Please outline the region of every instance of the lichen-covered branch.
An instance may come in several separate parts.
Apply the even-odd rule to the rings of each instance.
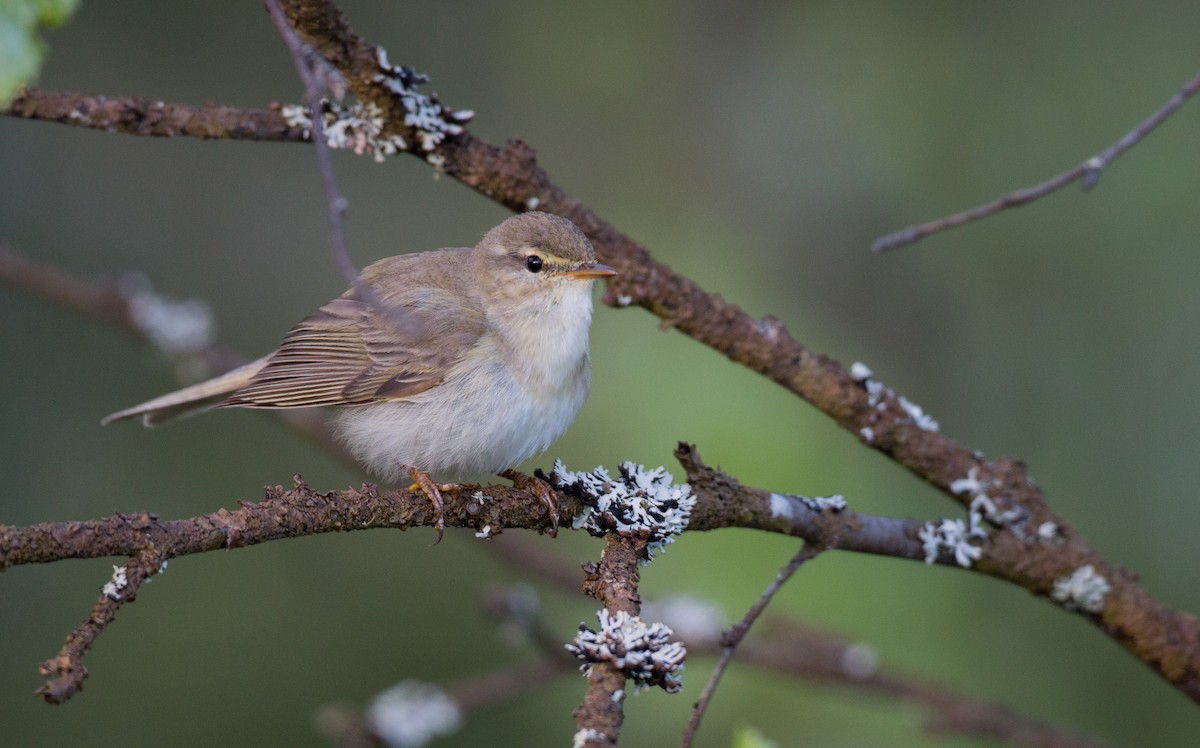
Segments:
[[[50,562],[69,558],[130,557],[129,563],[117,569],[88,618],[68,636],[59,654],[41,666],[42,674],[56,676],[37,692],[50,703],[62,703],[79,690],[88,673],[81,659],[112,620],[121,604],[133,600],[141,582],[157,571],[171,558],[220,549],[232,549],[289,537],[384,527],[400,529],[433,525],[437,520],[432,506],[421,491],[379,492],[372,486],[323,494],[308,487],[297,476],[291,489],[268,487],[263,501],[184,520],[162,520],[150,513],[119,515],[93,521],[45,523],[24,527],[0,526],[0,572],[14,565]],[[481,491],[469,486],[446,499],[443,515],[447,525],[548,530],[551,520],[539,499],[511,487],[493,486]],[[580,507],[569,497],[563,497],[560,513],[571,517]]]
[[[198,105],[176,104],[137,98],[122,98],[75,92],[58,92],[27,88],[5,107],[0,107],[0,113],[17,118],[46,121],[141,136],[170,137],[184,136],[201,139],[212,139],[302,142],[306,139],[302,127],[289,124],[277,109],[251,110],[210,104]]]
[[[67,636],[63,646],[57,655],[41,664],[38,669],[43,676],[54,676],[34,692],[48,703],[61,704],[81,689],[88,672],[83,663],[83,658],[101,633],[105,630],[123,604],[134,601],[141,584],[166,568],[167,557],[151,544],[135,553],[124,566],[114,566],[113,578],[103,586],[100,597],[87,618]]]
[[[585,565],[584,591],[601,603],[605,610],[636,617],[640,611],[641,600],[637,590],[640,579],[638,562],[643,556],[646,541],[614,533],[607,536],[600,562]],[[595,748],[616,745],[623,721],[625,674],[612,663],[598,662],[592,666],[588,678],[588,688],[583,701],[574,713],[577,729],[576,745]]]
[[[743,486],[735,479],[704,464],[693,446],[681,444],[675,454],[687,471],[689,482],[698,499],[689,530],[716,529],[728,522],[789,533],[829,547],[965,566],[1014,583],[1089,621],[1194,701],[1200,701],[1200,623],[1194,616],[1166,608],[1138,585],[1134,574],[1106,562],[1064,524],[1047,522],[1038,526],[1032,535],[1023,535],[1023,525],[1005,522],[1005,517],[992,511],[987,518],[988,529],[982,538],[959,537],[959,548],[947,545],[949,539],[929,533],[944,524],[859,515],[849,511],[817,511],[800,498]],[[984,484],[966,478],[956,487],[980,497]],[[973,549],[965,560],[960,553],[963,547]]]

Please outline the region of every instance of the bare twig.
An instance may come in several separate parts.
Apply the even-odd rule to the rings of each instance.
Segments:
[[[804,563],[819,554],[823,549],[817,546],[806,543],[778,573],[759,598],[747,611],[739,622],[721,636],[721,654],[711,676],[694,707],[681,739],[681,747],[688,748],[692,745],[703,716],[719,682],[734,653],[752,626],[778,591]]]
[[[1060,174],[1041,184],[1012,192],[996,200],[956,214],[900,230],[877,239],[872,246],[872,252],[880,253],[906,247],[930,235],[984,218],[1008,208],[1021,206],[1046,196],[1079,180],[1084,191],[1090,191],[1097,183],[1104,168],[1145,137],[1177,110],[1200,89],[1200,74],[1185,85],[1161,107],[1136,127],[1100,153],[1091,157],[1072,169]]]
[[[290,52],[298,75],[304,83],[311,124],[311,136],[327,207],[327,218],[330,244],[336,264],[348,283],[353,286],[360,298],[382,312],[399,329],[411,332],[416,322],[398,308],[384,306],[374,288],[360,278],[359,272],[352,260],[345,240],[344,219],[349,203],[338,189],[333,171],[330,149],[325,136],[323,102],[324,85],[314,69],[314,64],[326,64],[298,38],[277,0],[264,0],[264,4]]]

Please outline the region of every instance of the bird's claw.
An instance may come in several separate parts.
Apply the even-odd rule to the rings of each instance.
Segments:
[[[456,490],[460,487],[456,484],[436,484],[427,473],[416,468],[408,467],[409,473],[414,483],[410,490],[420,489],[427,497],[433,506],[435,517],[434,527],[437,533],[437,538],[435,545],[442,541],[444,529],[444,504],[440,490]]]
[[[501,477],[510,480],[517,489],[531,491],[547,509],[550,519],[551,525],[549,533],[552,538],[557,536],[559,521],[556,498],[554,491],[546,482],[536,477],[512,469],[508,469],[498,474]]]

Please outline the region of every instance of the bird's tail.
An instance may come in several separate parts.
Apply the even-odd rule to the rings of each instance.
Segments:
[[[145,426],[156,426],[174,419],[211,408],[221,399],[247,384],[265,364],[268,357],[263,357],[220,376],[164,395],[132,407],[112,413],[101,420],[102,425],[140,415]]]

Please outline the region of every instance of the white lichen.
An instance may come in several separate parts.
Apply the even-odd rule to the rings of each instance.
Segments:
[[[147,279],[140,277],[130,278],[123,291],[127,301],[130,318],[139,331],[162,352],[170,356],[187,356],[204,350],[212,345],[215,339],[215,320],[211,307],[207,302],[197,299],[176,300],[156,293]]]
[[[681,642],[671,641],[674,631],[662,623],[645,624],[640,618],[621,611],[612,614],[606,608],[597,612],[600,625],[599,631],[593,631],[583,623],[572,643],[565,645],[566,649],[583,662],[580,668],[586,677],[596,663],[610,663],[635,683],[635,693],[644,688],[658,686],[670,693],[676,693],[683,687],[680,677],[687,650]]]
[[[996,503],[987,493],[985,483],[979,479],[979,471],[976,465],[969,469],[966,477],[953,480],[948,487],[953,495],[967,495],[971,497],[969,505],[969,520],[972,531],[978,530],[982,532],[984,519],[998,526],[1004,527],[1011,526],[1024,516],[1024,512],[1017,506],[1006,510],[1000,510]],[[992,480],[993,485],[999,485],[998,481]]]
[[[771,492],[770,497],[770,512],[773,519],[781,518],[790,522],[795,518],[794,503],[798,502],[809,510],[820,513],[826,511],[839,512],[845,509],[847,504],[843,496],[835,495],[824,497],[809,497],[792,494],[782,494]]]
[[[649,468],[626,461],[619,465],[620,477],[613,478],[602,466],[590,472],[569,472],[561,461],[556,461],[549,480],[554,487],[575,492],[580,496],[585,509],[572,521],[575,529],[584,529],[594,536],[603,536],[612,532],[640,537],[646,540],[646,558],[640,562],[645,565],[674,541],[674,537],[686,528],[696,500],[688,484],[673,484],[673,476],[662,467]]]
[[[954,495],[965,494],[974,495],[984,493],[984,488],[982,484],[978,479],[978,468],[974,466],[970,468],[966,477],[957,479],[951,482],[949,489]]]
[[[971,538],[986,537],[986,533],[981,527],[969,527],[962,519],[943,519],[938,522],[927,522],[918,533],[918,537],[922,542],[926,564],[934,564],[943,550],[951,552],[957,564],[966,569],[982,556],[982,548],[971,544]]]
[[[492,526],[489,524],[485,524],[480,530],[475,533],[475,538],[486,539],[490,539],[492,536]]]
[[[154,579],[154,576],[164,573],[168,565],[168,560],[164,559],[159,565],[152,575],[147,576],[144,580],[147,584],[152,583]]]
[[[584,728],[579,730],[574,734],[573,739],[572,748],[584,748],[589,742],[596,741],[600,741],[611,744],[612,740],[605,734],[592,728]]]
[[[102,588],[102,594],[112,600],[117,601],[121,600],[122,596],[122,592],[128,585],[127,572],[124,566],[120,566],[114,565],[112,577],[109,582],[105,583]]]
[[[536,196],[530,196],[525,202],[526,208],[531,211],[536,210],[540,202],[540,198]]]
[[[381,72],[375,75],[373,80],[383,85],[400,98],[405,113],[404,124],[417,130],[415,134],[425,152],[431,151],[448,136],[459,135],[463,130],[462,123],[470,121],[475,113],[470,110],[452,110],[440,103],[435,95],[427,95],[418,91],[416,87],[429,81],[428,76],[416,72],[406,66],[394,66],[389,63],[385,50],[378,48],[377,59]]]
[[[940,430],[940,424],[925,412],[920,406],[903,396],[897,396],[895,392],[877,380],[870,378],[874,375],[869,368],[859,362],[851,365],[851,378],[864,386],[868,394],[868,405],[877,411],[882,412],[886,410],[888,402],[894,400],[905,413],[910,421],[920,428],[927,431],[936,432]]]
[[[868,426],[860,429],[859,433],[865,443],[873,443],[875,435],[873,428]]]
[[[1058,536],[1060,531],[1058,525],[1051,521],[1045,521],[1037,529],[1037,534],[1040,539],[1045,540],[1051,540]]]
[[[1098,614],[1103,608],[1107,594],[1111,591],[1111,587],[1105,578],[1097,573],[1091,564],[1080,567],[1070,575],[1054,581],[1051,597],[1068,609],[1077,610]]]
[[[616,297],[616,303],[618,307],[627,307],[632,304],[633,300],[631,295],[621,294]]]
[[[841,667],[844,674],[848,677],[854,679],[865,679],[875,674],[878,669],[879,659],[876,650],[868,644],[859,642],[848,645],[842,652]]]
[[[899,396],[898,401],[900,405],[906,412],[915,425],[924,430],[932,432],[938,432],[940,428],[940,424],[934,419],[923,411],[920,406],[912,402],[903,396]]]
[[[375,733],[390,748],[409,748],[426,745],[435,737],[455,732],[461,725],[461,714],[458,704],[447,694],[435,685],[413,680],[406,680],[376,696],[367,712],[367,720]]]
[[[660,621],[667,625],[683,640],[693,644],[716,641],[725,628],[726,614],[716,603],[703,598],[687,595],[676,595],[658,600],[644,603],[642,607],[642,615],[648,619]]]
[[[842,511],[846,508],[847,504],[842,495],[833,495],[822,497],[814,497],[796,496],[808,508],[816,512],[823,512],[827,511],[838,512]]]
[[[794,519],[795,515],[793,508],[792,498],[786,495],[772,492],[770,496],[770,511],[772,519],[783,519],[790,522]]]
[[[400,135],[383,133],[385,123],[383,112],[374,102],[346,106],[338,103],[323,101],[323,126],[326,142],[330,148],[350,150],[359,155],[370,153],[376,162],[383,162],[386,157],[407,150],[407,143]],[[305,138],[312,138],[312,123],[307,106],[288,105],[281,108],[281,113],[289,127],[300,127]]]

